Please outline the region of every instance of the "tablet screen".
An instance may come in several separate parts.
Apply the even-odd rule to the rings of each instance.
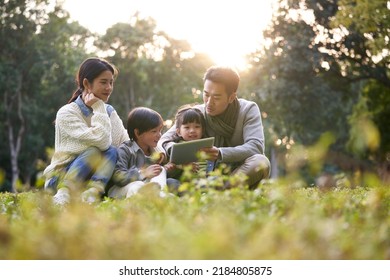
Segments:
[[[176,164],[185,164],[199,161],[197,154],[201,148],[210,147],[214,146],[214,137],[205,138],[196,140],[177,143],[173,144],[171,150],[170,161]]]

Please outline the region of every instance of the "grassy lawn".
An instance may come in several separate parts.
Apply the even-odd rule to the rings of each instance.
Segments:
[[[0,259],[154,259],[203,259],[319,259],[323,260],[332,259],[390,259],[390,188],[385,186],[348,188],[343,187],[322,191],[317,188],[292,187],[276,183],[267,183],[252,191],[241,188],[224,191],[209,190],[206,194],[196,190],[182,197],[171,197],[163,198],[138,195],[125,200],[106,200],[94,206],[75,201],[63,209],[52,205],[52,196],[42,191],[28,192],[13,194],[6,193],[0,194]]]

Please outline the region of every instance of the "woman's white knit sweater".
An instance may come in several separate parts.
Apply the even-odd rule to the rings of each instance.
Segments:
[[[55,124],[55,150],[49,166],[44,171],[44,176],[49,179],[52,175],[53,171],[60,170],[69,164],[76,157],[88,148],[93,146],[103,151],[109,148],[110,144],[117,147],[123,142],[130,139],[122,121],[112,106],[109,105],[100,100],[96,102],[91,106],[92,112],[85,105],[80,98],[74,102],[64,105],[57,113]]]

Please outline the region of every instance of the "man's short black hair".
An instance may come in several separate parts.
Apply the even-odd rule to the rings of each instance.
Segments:
[[[220,83],[224,85],[225,87],[226,92],[230,95],[237,92],[238,87],[240,79],[238,72],[234,69],[230,67],[220,66],[213,66],[209,68],[208,68],[203,78],[203,81],[209,80],[216,83]]]

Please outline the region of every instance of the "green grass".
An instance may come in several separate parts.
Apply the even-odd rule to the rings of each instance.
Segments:
[[[52,196],[42,191],[13,194],[8,193],[0,194],[0,259],[185,259],[342,259],[390,259],[390,187],[353,188],[341,187],[324,192],[316,188],[293,187],[285,186],[280,183],[270,183],[262,185],[254,191],[238,188],[226,191],[211,191],[203,194],[197,190],[183,197],[158,198],[141,196],[135,196],[126,200],[106,200],[96,205],[88,205],[77,201],[64,208],[52,206]]]

